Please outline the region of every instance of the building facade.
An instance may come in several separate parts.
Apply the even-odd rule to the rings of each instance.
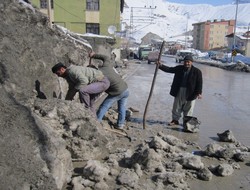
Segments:
[[[51,4],[51,15],[50,20],[51,18],[52,23],[62,26],[73,32],[82,34],[87,33],[91,33],[101,35],[107,35],[112,36],[116,31],[120,31],[120,16],[123,10],[124,0],[111,0],[107,1],[95,0],[50,0]],[[32,4],[39,8],[43,12],[47,15],[47,4],[48,0],[31,0]]]
[[[228,41],[228,45],[230,49],[234,49],[232,48],[235,47],[236,51],[248,57],[250,57],[250,31],[248,31],[242,35],[235,35],[235,38],[233,33],[226,36]]]
[[[205,22],[195,23],[193,25],[193,48],[205,51],[213,49],[226,47],[228,46],[228,42],[226,36],[231,33],[233,32],[235,24],[235,20],[223,20],[223,19],[219,21],[216,20],[212,21],[209,20]]]

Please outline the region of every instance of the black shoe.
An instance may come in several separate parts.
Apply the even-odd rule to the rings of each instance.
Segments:
[[[179,122],[176,120],[172,120],[168,125],[170,126],[179,125]]]
[[[119,125],[121,126],[115,125],[114,128],[116,129],[123,130],[124,129],[124,125]]]

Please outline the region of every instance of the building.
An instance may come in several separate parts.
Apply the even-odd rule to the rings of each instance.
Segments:
[[[231,33],[233,32],[235,24],[235,20],[223,20],[223,19],[219,21],[217,20],[211,21],[209,20],[205,22],[195,23],[193,25],[193,48],[198,49],[204,51],[210,50],[212,49],[223,48],[228,46],[228,44],[226,36]]]
[[[101,35],[107,35],[112,36],[116,31],[120,31],[120,23],[121,13],[123,12],[124,0],[111,0],[107,1],[95,0],[59,0],[61,1],[50,0],[51,3],[51,11],[50,18],[53,23],[64,27],[73,32],[82,34],[87,33],[91,33]],[[49,0],[31,0],[32,4],[39,8],[39,9],[46,14],[49,12],[47,8],[47,3]]]
[[[232,33],[226,36],[228,41],[228,46],[231,48],[229,49],[233,49],[234,46],[236,50],[236,51],[248,57],[250,57],[250,31],[248,31],[242,35],[235,35],[235,39],[234,36],[234,34]]]
[[[157,46],[158,43],[158,48],[160,43],[160,46],[163,41],[163,38],[162,38],[158,35],[151,32],[150,32],[148,33],[143,37],[141,39],[141,44],[139,45],[146,45]]]

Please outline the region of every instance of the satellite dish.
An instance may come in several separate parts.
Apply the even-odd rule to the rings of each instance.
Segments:
[[[112,25],[111,24],[108,28],[108,33],[110,34],[114,34],[116,30],[116,27]]]

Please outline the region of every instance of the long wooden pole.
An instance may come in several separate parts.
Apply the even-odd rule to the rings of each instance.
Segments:
[[[151,99],[153,91],[156,78],[159,67],[159,64],[156,64],[155,71],[151,87],[149,95],[145,108],[143,118],[143,129],[146,129],[146,117],[149,103]],[[164,48],[165,41],[163,41],[161,45],[160,51],[158,57],[157,61],[159,62],[161,59],[162,52]]]

